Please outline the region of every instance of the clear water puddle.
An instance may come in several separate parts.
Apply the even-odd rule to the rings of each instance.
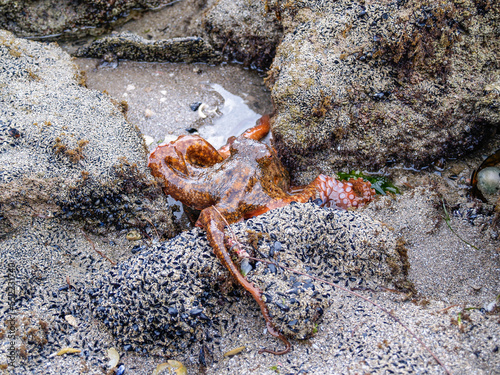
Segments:
[[[242,134],[246,129],[251,128],[262,115],[255,112],[249,107],[244,98],[235,95],[228,91],[218,84],[212,84],[211,87],[223,97],[223,104],[220,109],[221,115],[213,120],[213,125],[204,125],[198,130],[200,135],[204,138],[216,148],[222,147],[230,136],[236,136]]]
[[[88,88],[106,92],[119,101],[125,100],[128,105],[127,119],[133,124],[138,126],[141,131],[150,141],[150,151],[159,143],[175,140],[179,135],[188,134],[194,129],[216,147],[222,146],[230,135],[237,135],[253,125],[260,116],[272,111],[270,94],[263,84],[262,76],[255,72],[244,69],[237,65],[226,65],[212,66],[201,64],[187,64],[120,62],[117,68],[98,67],[99,61],[95,59],[76,59],[76,63],[86,72]],[[194,103],[202,103],[202,109],[193,111],[192,107]]]

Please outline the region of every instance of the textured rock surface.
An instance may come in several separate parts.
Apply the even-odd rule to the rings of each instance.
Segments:
[[[260,69],[269,67],[274,57],[276,48],[282,36],[282,29],[280,24],[273,13],[268,12],[265,5],[265,1],[257,0],[220,0],[212,3],[215,4],[205,12],[202,21],[208,40],[219,50],[231,59]]]
[[[2,32],[0,38],[0,225],[2,236],[33,216],[44,217],[58,216],[64,218],[81,220],[86,227],[94,231],[114,228],[147,227],[153,219],[157,220],[158,230],[167,236],[172,236],[173,232],[170,209],[166,206],[166,199],[146,169],[146,154],[142,138],[136,128],[127,122],[122,111],[124,107],[101,92],[89,90],[81,85],[85,82],[68,55],[55,45],[47,45],[15,38],[10,33]]]
[[[154,348],[163,348],[170,352],[184,348],[191,342],[203,342],[205,331],[209,328],[220,329],[224,304],[234,302],[234,298],[219,291],[228,275],[214,256],[203,232],[195,229],[128,260],[100,278],[93,277],[82,296],[90,295],[89,309],[106,324],[121,344],[144,348],[147,344]],[[346,287],[375,287],[393,282],[400,283],[405,280],[405,268],[396,239],[386,227],[364,215],[352,212],[322,209],[312,204],[303,205],[293,204],[232,227],[234,234],[246,244],[251,243],[258,248],[257,257],[269,258],[283,265],[327,279]],[[246,277],[264,291],[264,297],[277,328],[292,338],[304,339],[312,334],[329,303],[332,288],[321,284],[307,276],[297,275],[268,264],[259,263]]]
[[[88,0],[76,2],[69,0],[58,1],[50,0],[35,1],[31,0],[21,1],[3,1],[0,5],[0,27],[13,32],[22,37],[72,37],[84,35],[98,35],[109,29],[113,23],[124,22],[141,11],[160,7],[171,2],[170,0],[134,0],[110,1]]]
[[[155,61],[216,62],[223,55],[230,61],[237,61],[261,69],[268,68],[274,57],[276,47],[282,35],[282,29],[274,14],[267,12],[265,4],[262,0],[187,0],[180,1],[160,0],[133,0],[104,2],[88,0],[80,2],[44,0],[40,1],[25,0],[18,2],[5,2],[0,5],[0,27],[13,32],[18,36],[56,40],[72,39],[78,37],[99,35],[118,27],[123,31],[130,30],[136,35],[127,41],[107,38],[89,49],[83,49],[79,51],[86,56],[102,56],[101,52],[105,49],[127,59],[142,61]],[[135,27],[124,23],[132,19],[139,26]],[[153,40],[143,40],[138,37],[146,37]],[[153,11],[142,13],[148,9]]]
[[[87,275],[100,271],[104,272],[113,266],[110,262],[98,253],[96,249],[114,261],[118,261],[131,254],[125,236],[109,237],[105,243],[101,236],[82,235],[81,227],[65,220],[36,218],[25,225],[6,235],[0,241],[0,260],[2,264],[0,291],[0,364],[10,363],[12,373],[23,374],[41,372],[40,358],[47,358],[60,349],[61,345],[81,348],[83,357],[88,359],[91,352],[94,358],[91,362],[95,366],[102,365],[97,356],[103,345],[110,345],[110,338],[103,325],[97,325],[86,317],[81,318],[76,314],[81,312],[81,302],[70,303],[74,298],[74,288],[81,284]],[[14,340],[9,334],[9,321],[13,321],[16,327]],[[65,317],[69,315],[77,317],[77,327],[71,325]],[[10,352],[14,362],[5,358]],[[60,369],[54,373],[63,373],[65,366]],[[12,339],[14,351],[10,343]],[[82,341],[89,344],[82,345]],[[49,364],[46,369],[51,370]]]
[[[482,140],[489,136],[500,122],[498,82],[500,78],[497,58],[500,48],[496,30],[500,16],[499,3],[485,3],[481,1],[397,2],[355,2],[347,1],[303,1],[273,2],[274,9],[281,14],[285,35],[272,66],[268,80],[276,110],[273,127],[276,148],[297,182],[305,183],[321,172],[331,173],[342,168],[364,168],[372,171],[395,162],[415,167],[424,166],[442,157],[456,157],[472,149]]]
[[[15,365],[8,368],[11,374],[73,374],[77,372],[101,373],[106,368],[106,350],[116,346],[127,372],[142,375],[150,374],[159,363],[165,362],[164,352],[187,365],[190,373],[204,372],[200,354],[204,349],[209,374],[243,374],[257,367],[268,368],[276,365],[277,356],[256,354],[263,347],[280,347],[275,339],[265,333],[263,320],[255,302],[239,289],[222,291],[226,273],[213,256],[202,231],[194,230],[163,244],[150,248],[139,246],[131,252],[124,251],[118,238],[116,244],[101,242],[98,236],[89,236],[93,242],[76,235],[79,228],[59,220],[38,218],[1,242],[0,261],[4,264],[14,263],[14,267],[2,268],[0,294],[0,364],[4,365],[10,352],[7,318],[13,318],[16,324]],[[367,256],[382,249],[382,254],[389,254],[394,245],[394,232],[368,218],[366,214],[322,210],[310,204],[289,206],[232,227],[237,236],[259,245],[264,254],[274,253],[274,260],[315,273],[321,273],[342,285],[370,287],[358,291],[394,313],[420,337],[453,373],[473,373],[486,374],[500,369],[498,353],[500,327],[497,315],[477,309],[466,311],[462,307],[441,302],[422,300],[422,304],[408,302],[405,294],[376,291],[370,289],[387,283],[394,276],[384,262]],[[378,373],[439,372],[443,371],[403,328],[367,302],[300,277],[260,264],[250,277],[260,285],[269,285],[270,308],[275,310],[276,317],[288,321],[295,313],[307,320],[306,302],[320,301],[329,305],[315,329],[317,333],[307,342],[293,341],[294,351],[280,358],[280,371],[294,374],[302,370],[312,373],[347,373],[351,371]],[[157,325],[161,319],[169,323],[161,329],[176,334],[171,341],[147,341],[156,333],[143,325]],[[81,354],[53,356],[62,347],[80,348]],[[223,357],[224,352],[245,345],[247,350],[232,358]],[[116,268],[93,249],[99,249],[120,262]],[[154,299],[167,303],[178,311],[155,305]],[[101,307],[112,314],[95,320]],[[274,286],[274,282],[291,285],[285,292]],[[13,280],[16,286],[15,298],[7,289]],[[464,318],[462,328],[458,327],[456,318],[460,312]],[[368,266],[363,269],[351,269],[355,263]],[[357,259],[350,244],[361,251]],[[411,197],[405,203],[412,214]],[[301,289],[321,293],[314,297]],[[93,292],[90,281],[100,288]],[[420,222],[431,226],[423,216]],[[14,297],[14,310],[8,308]],[[23,246],[28,238],[31,247]]]
[[[90,47],[78,49],[79,56],[102,57],[104,53],[110,52],[123,58],[134,60],[159,61],[195,61],[216,62],[222,60],[235,61],[260,69],[268,68],[274,57],[276,48],[282,36],[282,29],[274,14],[267,12],[264,2],[260,0],[230,0],[214,1],[186,0],[155,13],[149,13],[139,20],[119,27],[121,39],[117,36],[111,36],[95,41]],[[124,31],[133,33],[124,39]],[[174,52],[180,56],[176,58]]]
[[[220,53],[216,52],[212,46],[199,37],[190,37],[151,41],[145,39],[132,33],[125,32],[117,35],[111,35],[95,41],[88,47],[81,48],[77,51],[76,56],[93,57],[101,58],[105,56],[114,55],[115,58],[121,58],[130,60],[141,61],[170,62],[184,62],[188,63],[197,62],[214,63],[222,61]]]

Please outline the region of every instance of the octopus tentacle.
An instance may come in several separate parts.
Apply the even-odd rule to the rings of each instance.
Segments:
[[[266,136],[269,133],[270,129],[270,119],[269,115],[263,115],[257,122],[255,126],[251,128],[246,130],[242,135],[246,138],[252,139],[255,140],[260,140]]]
[[[375,190],[371,188],[371,184],[369,181],[365,181],[360,177],[357,179],[351,178],[346,181],[340,181],[335,179],[335,178],[323,175],[319,175],[316,180],[317,189],[319,197],[323,202],[323,206],[328,207],[335,207],[345,209],[362,207],[371,201],[375,195]]]
[[[259,140],[265,137],[269,133],[270,129],[270,120],[269,115],[263,115],[257,122],[255,126],[251,128],[246,130],[241,136],[250,139],[255,140]],[[227,143],[218,150],[219,154],[225,159],[230,156],[230,147],[232,143],[236,138],[235,136],[229,138]]]
[[[247,280],[246,280],[232,260],[230,255],[226,248],[224,241],[225,236],[224,231],[225,224],[220,214],[216,208],[212,206],[207,208],[202,211],[196,225],[205,229],[208,241],[213,248],[217,257],[239,284],[251,294],[259,306],[266,323],[267,330],[273,336],[281,340],[285,345],[285,349],[278,351],[266,349],[259,350],[259,354],[265,352],[277,355],[287,354],[291,349],[291,345],[287,338],[275,328],[272,322],[268,308],[262,298],[262,291]]]

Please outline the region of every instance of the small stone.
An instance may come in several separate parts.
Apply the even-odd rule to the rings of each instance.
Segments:
[[[190,109],[193,111],[197,111],[200,106],[203,103],[201,102],[195,102],[191,104],[190,105]]]
[[[483,194],[487,195],[496,194],[500,189],[500,168],[496,167],[487,167],[478,172],[477,177],[477,187]]]

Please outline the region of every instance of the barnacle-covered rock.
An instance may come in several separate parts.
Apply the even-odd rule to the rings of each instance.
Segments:
[[[141,12],[163,6],[171,2],[171,0],[131,0],[111,1],[87,0],[75,2],[68,0],[57,1],[49,0],[33,1],[27,0],[19,1],[5,1],[0,4],[0,27],[13,32],[22,37],[49,37],[53,39],[64,37],[76,37],[84,35],[98,35],[108,30],[113,26],[126,22]]]
[[[121,229],[128,227],[148,227],[153,220],[158,223],[158,231],[168,237],[172,235],[173,229],[170,210],[165,198],[146,169],[146,150],[138,129],[126,121],[123,111],[124,103],[118,103],[107,95],[84,87],[84,78],[68,54],[54,44],[48,45],[16,38],[8,32],[0,31],[0,236],[15,229],[32,216],[51,217],[55,216],[81,221],[88,229],[97,230]]]
[[[200,37],[189,37],[158,40],[151,41],[129,32],[124,32],[119,34],[104,37],[93,42],[90,46],[80,48],[76,53],[77,56],[86,57],[96,57],[101,58],[108,54],[113,54],[118,58],[140,61],[171,62],[184,62],[188,63],[197,62],[213,63],[221,61],[221,56],[210,44]]]
[[[275,55],[276,48],[282,38],[282,28],[274,13],[268,12],[264,1],[258,0],[222,0],[213,2],[211,7],[203,14],[202,25],[209,41],[231,61],[235,60],[260,69],[268,69]]]
[[[332,174],[335,170],[359,168],[375,171],[388,164],[399,163],[419,168],[441,158],[457,157],[471,150],[491,134],[500,121],[497,59],[500,46],[495,30],[500,20],[499,2],[468,1],[385,1],[367,2],[306,0],[302,1],[271,1],[269,6],[281,15],[285,35],[270,70],[268,81],[276,111],[272,128],[276,148],[297,183],[307,183],[319,173]]]
[[[205,332],[211,328],[219,329],[224,316],[224,305],[234,298],[222,292],[218,276],[228,273],[214,256],[202,230],[194,229],[156,247],[149,249],[119,265],[109,273],[90,280],[80,292],[95,315],[110,329],[121,344],[143,348],[149,346],[172,353],[192,343],[205,341]],[[292,205],[271,211],[231,227],[234,234],[242,243],[255,248],[256,255],[303,272],[322,277],[343,286],[354,287],[391,285],[405,279],[405,260],[401,258],[395,237],[385,226],[360,213],[325,209],[309,203]],[[301,339],[311,336],[324,311],[330,306],[329,296],[338,292],[306,276],[296,274],[271,264],[257,262],[246,277],[263,291],[263,297],[272,315],[277,328],[290,337]],[[245,299],[249,306],[258,312],[258,305],[251,299]]]

